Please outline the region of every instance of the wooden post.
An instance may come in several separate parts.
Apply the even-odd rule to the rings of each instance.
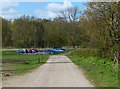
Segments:
[[[40,63],[40,57],[38,57],[38,63]]]

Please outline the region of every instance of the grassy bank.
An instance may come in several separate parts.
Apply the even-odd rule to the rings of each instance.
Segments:
[[[114,63],[113,61],[108,60],[101,58],[97,55],[98,53],[98,51],[97,50],[85,49],[80,49],[72,51],[70,55],[67,56],[76,64],[76,65],[80,67],[84,70],[86,75],[88,78],[89,79],[94,83],[96,87],[118,87],[118,76],[117,67]]]
[[[15,51],[13,50],[11,51],[3,51],[2,54],[2,65],[3,63],[2,67],[3,75],[6,76],[16,75],[23,74],[34,69],[39,66],[45,63],[47,60],[49,56],[50,55],[39,55],[41,54],[37,55],[39,54],[33,55],[29,55],[19,54],[15,54]],[[38,58],[40,59],[40,63],[38,63]]]

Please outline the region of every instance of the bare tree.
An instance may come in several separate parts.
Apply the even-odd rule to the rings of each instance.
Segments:
[[[78,42],[80,38],[81,33],[81,29],[79,29],[77,23],[81,15],[81,11],[76,7],[72,7],[70,8],[64,9],[60,11],[60,16],[58,17],[62,17],[60,18],[64,19],[65,23],[66,21],[65,28],[66,32],[69,45],[72,45],[73,47],[78,46]]]
[[[79,20],[81,13],[81,11],[76,7],[72,7],[70,8],[64,9],[60,11],[60,17],[63,17],[66,22],[72,22],[73,23]]]

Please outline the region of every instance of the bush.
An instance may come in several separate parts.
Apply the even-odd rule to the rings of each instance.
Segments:
[[[70,53],[75,55],[78,56],[82,56],[86,57],[95,56],[101,56],[99,54],[99,50],[95,49],[85,48],[82,48],[74,50]]]

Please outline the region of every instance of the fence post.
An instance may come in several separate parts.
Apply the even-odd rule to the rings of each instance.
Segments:
[[[38,63],[40,63],[40,57],[38,57]]]

